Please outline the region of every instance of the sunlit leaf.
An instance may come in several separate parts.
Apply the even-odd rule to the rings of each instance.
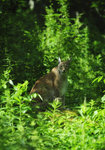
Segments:
[[[9,80],[9,82],[11,85],[15,85],[14,84],[12,80]]]

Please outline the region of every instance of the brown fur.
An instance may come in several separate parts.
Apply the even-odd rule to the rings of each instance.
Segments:
[[[42,77],[38,80],[35,83],[30,92],[30,94],[35,93],[36,93],[40,94],[43,99],[43,102],[51,102],[56,98],[62,98],[64,95],[66,91],[67,85],[67,73],[69,69],[70,60],[62,62],[61,61],[60,59],[59,62],[58,66],[53,68],[50,73],[49,73]]]

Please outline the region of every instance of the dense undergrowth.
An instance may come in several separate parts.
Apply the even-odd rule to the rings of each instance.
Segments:
[[[0,108],[0,149],[3,150],[50,150],[48,149],[55,150],[93,150],[105,150],[105,97],[103,96],[100,100],[100,104],[96,103],[94,99],[87,103],[84,99],[84,103],[73,110],[68,109],[66,110],[60,110],[61,103],[59,101],[55,100],[47,110],[43,112],[39,112],[35,109],[32,109],[31,105],[32,101],[32,97],[27,94],[28,81],[26,81],[22,84],[15,85],[9,77],[9,72],[7,69],[2,76],[0,82],[0,89],[1,93],[0,95],[1,99]]]
[[[84,3],[86,7],[85,13],[81,13],[75,10],[77,1],[61,0],[51,1],[53,0],[45,1],[39,0],[35,1],[34,11],[29,9],[28,1],[22,0],[15,1],[5,0],[1,0],[0,11],[0,63],[0,150],[79,150],[105,150],[105,97],[103,92],[105,88],[105,45],[105,35],[104,24],[102,25],[95,15],[97,14],[100,19],[105,23],[104,7],[105,3],[98,0],[89,4],[89,2]],[[68,109],[64,110],[61,109],[61,103],[56,100],[52,103],[49,106],[44,112],[39,111],[39,107],[33,104],[32,97],[28,94],[34,82],[57,65],[57,60],[60,56],[62,60],[66,60],[72,57],[72,61],[68,75],[68,90],[65,96]],[[79,6],[83,7],[83,2],[79,0]],[[41,9],[40,16],[39,13],[40,9],[36,12],[37,7]],[[75,6],[74,10],[72,13],[73,5]],[[42,11],[43,7],[45,11]]]

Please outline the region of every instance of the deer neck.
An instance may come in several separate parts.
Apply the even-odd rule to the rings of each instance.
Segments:
[[[52,74],[53,72],[56,78],[57,79],[66,78],[66,74],[59,73],[61,72],[58,70],[58,67],[54,67],[52,70]]]

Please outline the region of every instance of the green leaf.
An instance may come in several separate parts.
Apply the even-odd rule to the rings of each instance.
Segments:
[[[14,84],[12,80],[9,80],[9,82],[11,85],[15,85]]]
[[[100,76],[96,78],[91,82],[93,83],[97,81],[98,82],[100,82],[103,78],[103,76]]]
[[[101,99],[102,102],[105,102],[105,94]]]
[[[101,76],[98,78],[98,82],[100,82],[102,80],[103,76]]]

